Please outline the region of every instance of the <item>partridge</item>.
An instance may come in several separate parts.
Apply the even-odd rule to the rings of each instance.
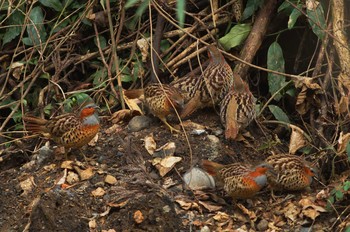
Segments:
[[[257,193],[266,185],[267,181],[267,177],[266,175],[267,171],[271,169],[270,165],[266,164],[265,163],[257,166],[253,169],[249,168],[242,164],[236,163],[225,165],[206,160],[202,160],[202,167],[211,175],[218,181],[218,185],[223,186],[224,190],[234,199],[245,199],[253,197]]]
[[[184,99],[182,95],[173,87],[165,84],[153,83],[144,88],[144,99],[146,104],[150,110],[152,114],[159,118],[170,130],[171,132],[175,131],[176,132],[181,132],[174,128],[167,122],[166,117],[172,113],[176,111],[174,110],[180,111],[184,104]]]
[[[282,191],[284,190],[289,191],[293,191],[302,190],[310,186],[312,182],[313,177],[317,176],[317,171],[307,162],[300,157],[295,155],[283,154],[279,154],[277,155],[273,155],[268,157],[265,161],[273,167],[274,171],[278,175],[267,175],[269,185],[270,185],[273,190]]]
[[[36,117],[28,116],[24,116],[23,119],[25,123],[25,128],[33,133],[38,133],[47,134],[52,140],[66,148],[79,148],[85,145],[94,138],[94,136],[98,133],[100,126],[98,115],[96,110],[98,107],[93,103],[89,103],[84,105],[78,114],[70,113],[65,114],[52,118],[48,120]]]
[[[237,136],[240,129],[244,129],[247,125],[248,126],[255,116],[255,102],[256,100],[250,91],[248,85],[238,76],[234,78],[234,82],[230,90],[224,98],[220,104],[220,114],[221,122],[225,128],[225,138],[234,140]]]
[[[233,83],[233,73],[231,68],[219,50],[215,46],[211,45],[208,48],[209,63],[203,72],[199,77],[188,77],[190,78],[187,82],[183,81],[181,86],[177,82],[177,87],[187,92],[189,100],[184,107],[181,113],[181,118],[185,118],[197,110],[206,107],[210,107],[219,104],[226,94]],[[176,86],[176,83],[173,84]]]

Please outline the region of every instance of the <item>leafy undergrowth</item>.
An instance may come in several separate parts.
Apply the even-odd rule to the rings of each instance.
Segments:
[[[0,227],[3,232],[12,229],[22,232],[25,228],[31,231],[161,231],[167,230],[176,231],[188,231],[209,228],[216,231],[231,231],[235,229],[242,231],[292,231],[311,228],[315,231],[328,231],[347,227],[346,216],[337,210],[336,204],[348,205],[348,182],[344,182],[344,187],[333,191],[331,186],[326,186],[319,182],[314,182],[310,191],[291,193],[276,193],[274,198],[267,187],[252,200],[234,202],[221,191],[216,189],[200,190],[189,190],[183,184],[182,175],[193,166],[197,166],[201,159],[214,159],[219,162],[243,162],[255,164],[265,159],[272,152],[285,152],[289,144],[276,140],[272,133],[263,133],[255,122],[249,129],[250,136],[239,142],[226,142],[223,138],[222,129],[216,112],[200,111],[192,118],[193,122],[184,121],[192,149],[191,156],[184,134],[172,135],[164,125],[154,118],[150,127],[139,132],[128,132],[127,127],[111,123],[104,116],[103,125],[97,139],[80,151],[70,151],[67,161],[57,150],[49,151],[42,142],[38,147],[44,146],[40,151],[33,155],[28,152],[38,140],[27,140],[22,143],[12,152],[6,151],[6,164],[2,165],[1,176],[1,193]],[[158,147],[170,142],[175,144],[174,156],[182,159],[169,168],[165,174],[152,164],[156,154],[150,155],[145,146],[145,140],[151,133]],[[188,125],[204,128],[205,132],[199,135],[190,134],[194,127]],[[306,156],[307,160],[314,161],[317,157]],[[332,204],[327,200],[334,194]],[[198,124],[205,120],[206,124]],[[336,187],[338,182],[332,182]],[[342,196],[336,191],[342,191]]]

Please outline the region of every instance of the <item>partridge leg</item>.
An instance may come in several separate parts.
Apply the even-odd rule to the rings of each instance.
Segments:
[[[165,117],[160,117],[160,120],[170,129],[171,133],[176,132],[177,133],[181,133],[181,131],[174,128],[167,122]]]

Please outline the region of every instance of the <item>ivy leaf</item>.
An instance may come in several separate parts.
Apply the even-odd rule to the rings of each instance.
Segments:
[[[253,15],[256,10],[260,7],[261,7],[264,2],[264,0],[248,0],[246,6],[242,15],[242,17],[241,21],[242,21],[248,18]]]
[[[267,68],[273,70],[273,71],[284,72],[285,70],[285,63],[282,50],[280,46],[277,42],[273,42],[270,46],[268,50],[267,61]],[[269,91],[272,95],[276,93],[281,87],[285,85],[286,81],[285,76],[277,74],[269,73],[268,74],[268,79]],[[283,94],[279,93],[273,98],[277,101],[281,99],[282,95]]]
[[[2,39],[3,43],[4,44],[5,44],[12,41],[15,38],[21,33],[21,28],[23,24],[24,18],[24,16],[20,11],[16,10],[9,16],[8,20],[7,25],[8,26],[4,35]]]
[[[62,3],[60,2],[62,1],[56,0],[39,0],[39,2],[43,5],[52,9],[58,12],[62,11],[63,7]]]
[[[302,7],[302,6],[303,5],[299,4],[298,3],[297,8],[294,8],[291,13],[289,17],[288,24],[288,29],[289,29],[293,28],[296,22],[300,15],[302,15],[301,11]]]
[[[307,8],[306,12],[308,17],[308,21],[313,31],[321,41],[324,37],[326,28],[326,25],[324,13],[322,6],[318,1],[314,0],[307,0],[306,3],[306,8]]]
[[[41,7],[37,6],[38,7],[34,7],[30,13],[29,18],[30,16],[29,26],[28,24],[27,29],[28,37],[24,38],[23,39],[23,43],[30,46],[35,45],[39,45],[47,40],[46,39],[47,34],[45,30],[44,23],[44,16]]]
[[[286,113],[279,107],[275,105],[270,105],[268,106],[270,111],[278,121],[287,122],[285,123],[290,123],[289,119]]]
[[[230,32],[221,38],[219,40],[220,44],[226,49],[224,50],[228,50],[237,46],[243,43],[243,42],[247,37],[249,34],[251,30],[251,25],[249,24],[238,24],[231,28]]]

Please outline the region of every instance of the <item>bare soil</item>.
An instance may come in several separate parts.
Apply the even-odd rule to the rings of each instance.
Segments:
[[[183,187],[182,175],[193,166],[198,166],[200,160],[209,158],[221,163],[242,162],[254,165],[264,160],[272,152],[288,152],[288,142],[283,140],[283,134],[288,137],[288,131],[280,131],[281,142],[276,142],[275,134],[255,122],[248,129],[251,136],[240,142],[227,142],[221,133],[223,129],[215,112],[207,109],[196,113],[191,120],[206,127],[206,133],[199,135],[190,134],[192,129],[187,128],[189,142],[192,149],[192,156],[184,134],[173,134],[157,119],[153,117],[151,127],[139,132],[129,133],[124,125],[120,131],[105,131],[113,125],[105,117],[96,145],[83,147],[82,151],[69,151],[68,158],[76,163],[80,161],[80,170],[93,170],[93,175],[85,180],[80,180],[70,185],[59,183],[66,170],[60,167],[65,160],[64,155],[54,153],[41,157],[31,152],[34,148],[43,146],[43,139],[30,139],[20,142],[5,150],[0,167],[0,193],[0,231],[100,231],[113,229],[117,231],[184,231],[199,230],[207,227],[215,231],[232,231],[239,228],[243,231],[270,231],[274,228],[278,231],[300,231],[303,227],[308,228],[311,224],[314,231],[325,231],[332,230],[331,226],[336,217],[333,213],[322,212],[314,221],[300,212],[293,219],[284,209],[294,205],[296,210],[303,210],[298,202],[302,199],[316,199],[316,194],[324,187],[318,183],[313,184],[311,192],[292,193],[280,193],[273,199],[269,190],[265,189],[254,200],[234,202],[221,191],[217,190],[199,191],[191,191]],[[168,142],[175,142],[176,146],[175,156],[182,157],[182,161],[176,164],[175,168],[164,177],[160,176],[157,169],[151,164],[152,158],[145,149],[143,138],[152,132],[158,147]],[[113,176],[118,180],[115,184],[109,184],[104,181],[107,174]],[[216,134],[219,139],[218,145],[214,147],[208,136]],[[178,199],[193,202],[192,206],[179,206]],[[101,187],[105,192],[100,196],[93,195],[93,191]],[[216,206],[218,209],[203,207],[203,202]],[[164,183],[170,179],[174,183],[169,187]],[[66,171],[78,173],[78,168]],[[141,212],[141,218],[137,219],[137,211]],[[176,120],[170,120],[171,124],[176,124]],[[312,161],[313,157],[305,157]],[[86,156],[85,160],[81,152]]]

